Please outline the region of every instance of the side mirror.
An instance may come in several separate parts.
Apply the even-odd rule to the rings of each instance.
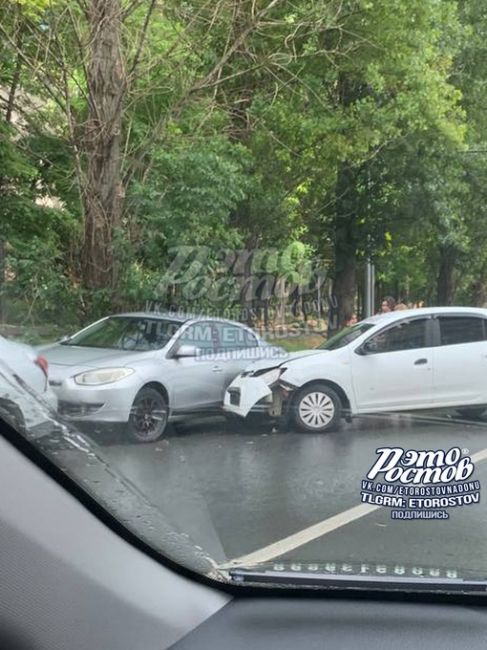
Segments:
[[[355,350],[356,353],[363,356],[377,352],[377,345],[375,341],[370,339],[366,341],[360,346]]]
[[[194,357],[198,356],[199,352],[199,348],[193,345],[182,344],[175,351],[173,356],[176,358],[185,358]]]
[[[72,337],[69,335],[64,335],[57,341],[60,343],[65,343],[69,341]]]

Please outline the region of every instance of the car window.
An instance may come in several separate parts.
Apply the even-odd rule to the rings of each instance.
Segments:
[[[217,350],[218,343],[217,334],[213,324],[208,321],[201,321],[189,325],[181,334],[178,338],[177,345],[190,345],[194,346],[200,350],[207,352],[212,352]]]
[[[236,326],[228,323],[220,322],[222,323],[214,323],[218,334],[218,348],[222,351],[227,351],[251,348],[258,347],[258,342],[256,336],[245,328]]]
[[[440,341],[443,346],[467,343],[475,342],[484,340],[485,336],[484,331],[484,321],[480,318],[456,317],[439,317],[440,331]]]
[[[174,321],[158,319],[127,317],[111,317],[93,325],[61,344],[68,346],[88,347],[138,351],[156,350],[164,347],[179,328],[181,323]]]
[[[415,320],[403,322],[373,336],[368,343],[368,347],[371,352],[382,353],[409,350],[421,348],[426,346],[426,335],[427,319],[417,319]]]
[[[332,337],[318,346],[318,349],[327,350],[334,350],[345,346],[352,342],[374,326],[372,323],[359,323],[354,326],[345,328]]]

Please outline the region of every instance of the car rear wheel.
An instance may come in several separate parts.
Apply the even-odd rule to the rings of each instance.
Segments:
[[[457,409],[457,413],[464,419],[477,419],[484,415],[486,411],[486,407],[473,407],[467,408]]]
[[[300,430],[306,432],[324,433],[336,430],[340,421],[341,413],[342,409],[340,399],[335,391],[326,384],[319,383],[315,383],[300,390],[293,402],[291,410],[294,421]]]
[[[138,442],[152,442],[158,439],[164,432],[166,428],[168,420],[168,405],[163,395],[153,388],[148,387],[140,390],[136,396],[133,403],[128,423],[128,432],[132,439]]]

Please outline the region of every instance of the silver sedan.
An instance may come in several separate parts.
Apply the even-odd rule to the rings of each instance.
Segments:
[[[210,413],[221,408],[226,387],[248,364],[256,360],[277,358],[285,353],[282,349],[268,344],[249,328],[236,322],[208,317],[195,318],[179,315],[140,312],[108,316],[55,344],[42,348],[42,354],[49,360],[50,372],[49,383],[58,396],[60,414],[70,419],[87,422],[126,423],[129,436],[138,441],[154,441],[162,435],[169,421],[179,419],[190,413]]]

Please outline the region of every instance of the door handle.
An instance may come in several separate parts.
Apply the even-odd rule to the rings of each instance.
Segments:
[[[419,358],[421,359],[417,359],[414,363],[414,365],[423,365],[428,363],[428,360],[425,358]]]
[[[222,367],[217,365],[215,365],[212,367],[212,371],[216,373],[218,372],[222,372]]]

